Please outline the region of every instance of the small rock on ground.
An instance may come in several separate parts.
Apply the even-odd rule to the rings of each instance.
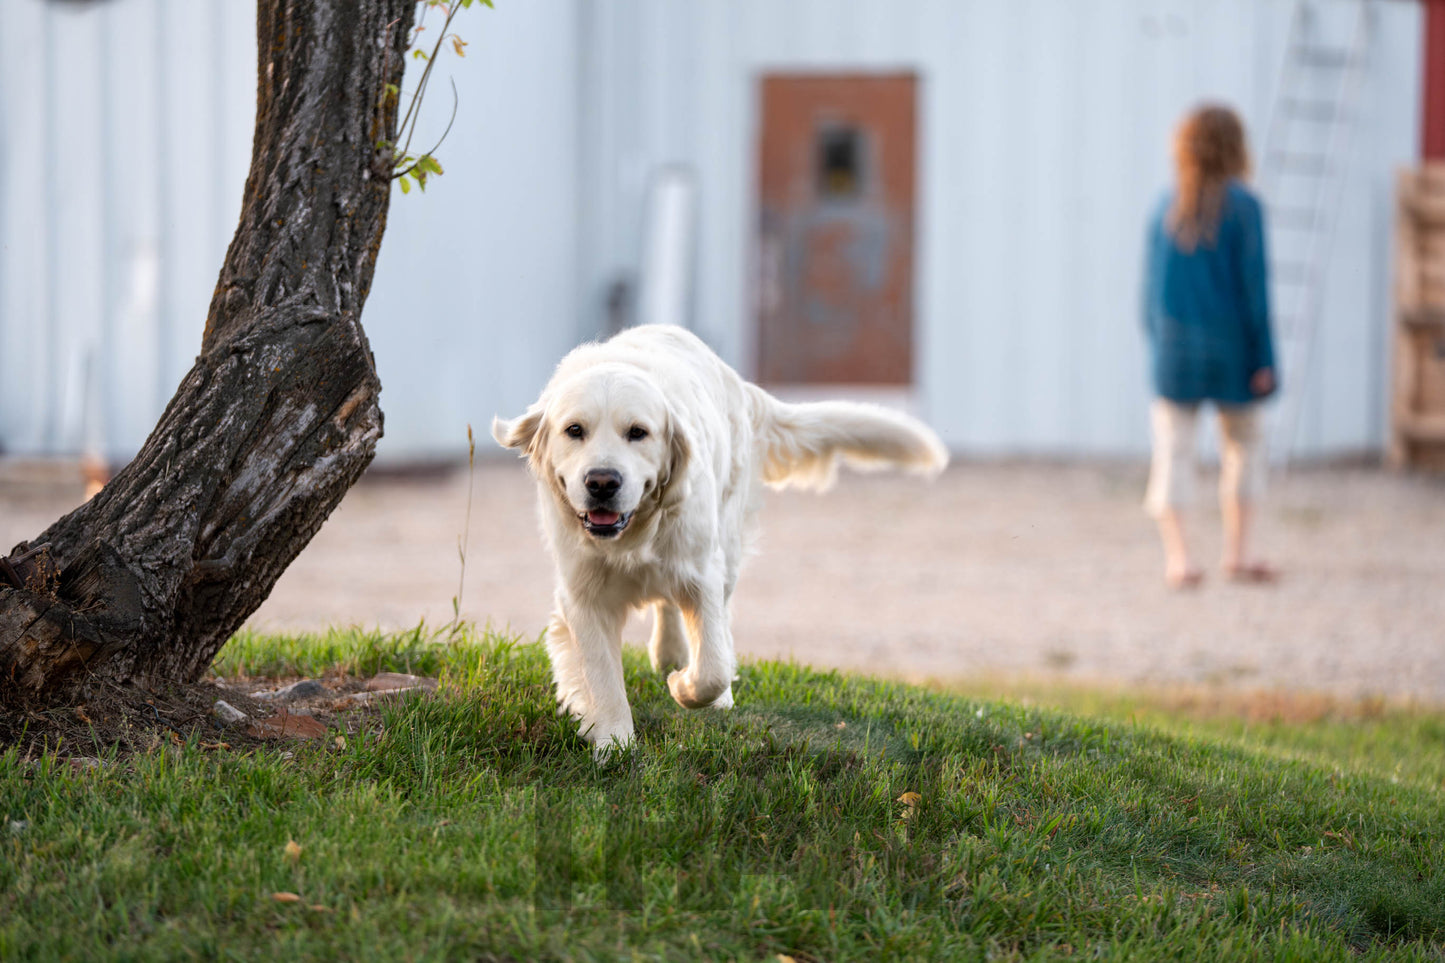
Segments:
[[[325,693],[325,687],[318,681],[311,679],[303,679],[273,691],[257,693],[251,697],[259,700],[289,702],[316,696]]]
[[[217,700],[214,706],[214,714],[225,723],[234,724],[246,721],[248,717],[245,713],[223,700]]]

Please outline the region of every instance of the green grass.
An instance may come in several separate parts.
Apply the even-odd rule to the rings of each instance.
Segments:
[[[1344,698],[1321,694],[1223,690],[1213,687],[1166,687],[1132,691],[1031,680],[968,680],[930,686],[936,691],[1040,706],[1117,723],[1143,724],[1180,736],[1199,737],[1265,750],[1272,755],[1428,787],[1445,789],[1445,710],[1416,704],[1391,702],[1372,697]]]
[[[482,656],[477,650],[478,635],[468,627],[457,634],[461,646],[437,644],[437,640],[446,638],[445,630],[431,631],[423,624],[409,631],[393,633],[359,629],[332,629],[320,634],[307,633],[282,636],[266,636],[245,629],[227,642],[212,667],[213,674],[223,678],[319,676],[332,670],[364,677],[386,670],[436,676],[446,670],[472,666]],[[483,635],[488,647],[500,639],[494,634]]]
[[[1115,722],[1142,724],[1173,734],[1221,741],[1264,750],[1278,757],[1312,762],[1317,765],[1445,790],[1445,713],[1438,708],[1406,703],[1391,703],[1379,698],[1342,698],[1316,694],[1273,691],[1235,691],[1201,687],[1177,687],[1133,691],[1022,680],[963,681],[932,689],[978,698],[1002,699]]]
[[[306,640],[238,636],[216,667],[224,675],[352,669],[440,672],[448,682],[438,696],[388,709],[383,732],[336,744],[291,744],[244,755],[173,745],[82,775],[51,759],[27,767],[11,751],[0,764],[0,959],[775,959],[778,953],[806,959],[1440,959],[1445,953],[1445,791],[1432,776],[1410,776],[1410,766],[1441,766],[1441,717],[1422,712],[1370,720],[1405,772],[1324,721],[1258,732],[1167,711],[1112,705],[1086,715],[951,695],[776,663],[745,666],[731,715],[676,708],[639,653],[628,651],[627,676],[641,747],[613,766],[596,768],[571,725],[555,717],[542,650],[487,636],[439,646],[420,631],[402,637],[343,632]],[[299,893],[300,903],[275,902],[275,892]]]

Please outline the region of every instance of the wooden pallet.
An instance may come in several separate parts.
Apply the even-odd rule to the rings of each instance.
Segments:
[[[1400,172],[1397,189],[1395,360],[1391,439],[1387,457],[1391,466],[1445,471],[1445,162]]]

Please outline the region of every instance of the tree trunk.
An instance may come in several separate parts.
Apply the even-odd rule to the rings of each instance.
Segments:
[[[258,0],[258,114],[241,218],[211,301],[200,355],[139,454],[97,496],[15,551],[0,571],[0,692],[62,701],[94,681],[196,681],[228,638],[257,607],[372,459],[383,426],[373,359],[360,320],[386,222],[398,97],[415,0]]]

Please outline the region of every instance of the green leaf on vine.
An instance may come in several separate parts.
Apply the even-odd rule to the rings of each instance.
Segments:
[[[409,193],[413,181],[424,192],[428,175],[443,175],[443,167],[430,150],[417,155],[410,154],[409,148],[417,127],[421,103],[434,67],[441,60],[442,46],[448,38],[457,57],[464,57],[467,43],[449,29],[458,12],[479,2],[494,10],[493,0],[418,0],[427,9],[438,9],[446,15],[434,43],[428,43],[429,52],[416,46],[410,52],[412,57],[426,63],[410,102],[399,122],[395,141],[379,141],[377,150],[387,149],[392,152],[392,179],[400,180],[403,193]],[[451,80],[453,105],[451,118],[433,150],[445,140],[456,118],[456,82]],[[426,25],[417,24],[411,37],[412,44],[417,44]],[[400,88],[393,84],[386,84],[386,93],[400,100]]]

